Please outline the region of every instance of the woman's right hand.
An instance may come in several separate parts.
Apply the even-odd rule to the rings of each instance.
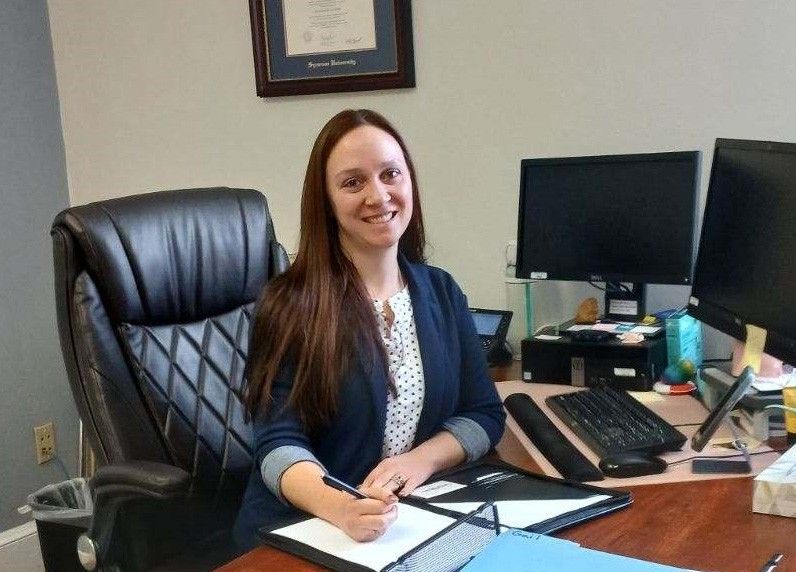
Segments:
[[[365,499],[347,498],[339,506],[339,512],[335,524],[350,537],[359,542],[370,542],[382,536],[398,516],[398,499],[388,488],[374,487],[360,487],[359,490],[370,498]]]

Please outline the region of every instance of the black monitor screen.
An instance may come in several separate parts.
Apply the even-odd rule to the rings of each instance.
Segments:
[[[796,313],[793,308],[796,297],[796,168],[796,144],[791,144],[718,139],[716,143],[689,310],[697,318],[741,340],[745,339],[745,325],[752,324],[768,330],[766,352],[792,363],[796,361]]]
[[[698,186],[699,152],[663,153],[551,159],[528,159],[522,161],[519,216],[517,276],[522,278],[678,284],[690,284],[694,246],[694,224]]]

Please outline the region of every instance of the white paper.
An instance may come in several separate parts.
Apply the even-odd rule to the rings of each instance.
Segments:
[[[570,326],[565,330],[568,331],[578,331],[592,329],[592,325],[587,324],[585,325],[580,325],[576,324]]]
[[[636,326],[630,330],[630,332],[648,335],[654,334],[661,330],[661,327],[655,326]]]
[[[649,405],[655,403],[660,403],[665,401],[664,396],[654,391],[629,391],[626,393],[641,403],[645,405]]]
[[[751,385],[753,388],[759,391],[781,391],[784,387],[796,385],[796,379],[792,373],[788,373],[777,377],[766,377],[756,376]]]
[[[596,495],[581,499],[524,500],[500,501],[494,502],[497,509],[500,524],[518,528],[524,528],[581,508],[589,506],[608,498],[608,495]],[[430,503],[434,506],[466,514],[480,506],[482,502],[463,502],[459,503]]]
[[[356,542],[335,526],[319,518],[313,518],[273,531],[274,534],[293,539],[340,558],[377,570],[382,569],[421,543],[430,538],[454,522],[451,518],[405,504],[398,504],[398,518],[382,536],[374,541],[362,543]]]
[[[562,336],[550,335],[545,334],[535,335],[536,340],[537,339],[549,341],[557,340],[561,339]]]
[[[374,4],[372,0],[282,0],[285,38],[287,56],[334,53],[348,51],[371,50],[376,49],[376,34]]]
[[[431,498],[466,487],[468,485],[447,481],[438,481],[416,488],[411,494],[411,496],[417,497],[425,499]]]

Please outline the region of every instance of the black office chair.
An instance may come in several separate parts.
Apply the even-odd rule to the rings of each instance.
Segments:
[[[252,465],[251,429],[245,420],[241,392],[252,309],[264,283],[287,268],[287,255],[276,239],[265,196],[254,190],[215,188],[157,192],[103,201],[67,209],[56,216],[51,232],[54,244],[55,286],[59,334],[68,376],[84,430],[101,465],[90,482],[96,511],[86,538],[80,540],[86,561],[95,552],[99,570],[208,570],[236,556],[230,532]]]

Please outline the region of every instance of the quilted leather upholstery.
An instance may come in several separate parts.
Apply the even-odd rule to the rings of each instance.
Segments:
[[[70,383],[84,427],[101,464],[134,460],[169,462],[193,453],[194,441],[184,441],[192,451],[175,453],[177,433],[166,436],[150,395],[144,400],[120,328],[124,324],[150,328],[200,323],[248,307],[256,300],[265,282],[288,266],[286,255],[276,239],[265,196],[255,190],[216,188],[157,192],[108,200],[69,208],[56,216],[52,229],[55,269],[55,286],[59,334]],[[201,457],[192,468],[201,476],[205,475]],[[246,441],[243,429],[234,437]],[[226,486],[217,482],[216,491]],[[191,371],[199,371],[199,361]],[[218,478],[228,478],[223,471]]]
[[[231,558],[232,541],[227,537],[251,468],[251,428],[245,423],[241,394],[253,306],[266,282],[287,267],[287,255],[276,239],[265,196],[255,190],[214,188],[147,193],[72,207],[56,215],[52,229],[58,330],[68,377],[84,430],[100,463],[114,466],[105,472],[106,482],[102,502],[96,502],[92,531],[103,540],[105,564],[124,563],[124,569],[148,569],[177,553],[179,562],[188,563],[190,554],[208,556],[207,570]],[[141,473],[149,466],[158,468],[151,473],[155,481],[160,474],[189,475],[190,497],[151,506],[148,498],[138,500],[130,491],[150,487],[162,494],[163,482],[148,483]],[[215,551],[206,541],[221,538]],[[178,570],[171,558],[165,569]]]
[[[230,477],[251,462],[248,447],[250,435],[241,418],[239,395],[248,339],[248,325],[252,307],[266,281],[287,267],[287,256],[276,239],[265,196],[255,190],[215,188],[147,193],[72,207],[58,214],[52,227],[59,336],[72,390],[87,435],[101,464],[134,460],[177,463],[197,477],[195,488],[223,491],[235,480]],[[139,353],[146,340],[163,342],[169,358],[152,361],[157,343],[149,343],[150,353]],[[166,332],[179,332],[173,344]]]
[[[122,330],[148,407],[164,438],[173,463],[193,475],[192,485],[203,492],[239,490],[243,487],[252,463],[251,426],[246,423],[242,399],[243,372],[247,358],[249,329],[253,304],[248,304],[222,315],[187,324],[158,326],[141,326],[122,324]]]
[[[122,325],[122,333],[128,347],[146,402],[164,438],[173,463],[193,475],[193,487],[205,494],[225,495],[242,488],[248,476],[252,460],[250,424],[246,424],[241,394],[253,304],[247,304],[221,315],[186,324],[153,326]]]

